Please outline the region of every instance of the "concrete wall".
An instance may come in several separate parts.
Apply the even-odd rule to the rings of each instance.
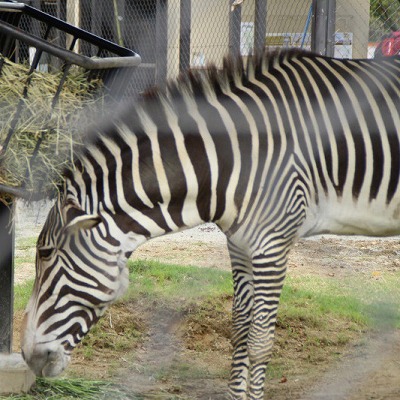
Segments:
[[[341,32],[349,32],[353,33],[352,54],[352,58],[366,58],[368,51],[369,26],[370,2],[369,0],[342,0],[337,2],[336,25],[336,31]]]
[[[212,63],[216,64],[220,66],[223,58],[228,53],[229,33],[229,2],[226,0],[192,0],[191,24],[191,50],[190,59],[192,67],[200,67]],[[179,70],[179,37],[180,15],[180,0],[170,0],[168,12],[168,32],[169,36],[168,55],[168,76],[172,77],[176,76]]]

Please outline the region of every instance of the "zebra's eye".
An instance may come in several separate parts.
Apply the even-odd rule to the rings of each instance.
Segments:
[[[51,257],[52,253],[53,253],[54,249],[49,247],[41,247],[43,248],[38,248],[38,254],[40,258],[47,258]]]

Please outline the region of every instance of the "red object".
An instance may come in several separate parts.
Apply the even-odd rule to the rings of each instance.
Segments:
[[[378,45],[375,50],[374,57],[391,56],[400,54],[400,31],[396,31],[394,32],[393,32],[389,35],[383,38],[381,42]]]

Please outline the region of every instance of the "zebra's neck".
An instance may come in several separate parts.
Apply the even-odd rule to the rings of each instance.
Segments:
[[[166,105],[155,102],[144,109],[123,114],[118,120],[114,122],[111,135],[97,137],[95,144],[89,145],[77,164],[72,177],[67,182],[67,195],[72,198],[88,213],[100,213],[107,221],[110,229],[119,231],[117,237],[120,233],[146,239],[186,229],[209,221],[218,223],[224,230],[228,230],[237,216],[235,201],[239,167],[235,159],[229,136],[223,131],[218,137],[211,138],[207,127],[184,135],[182,131],[188,122],[188,112],[172,112]],[[192,108],[191,115],[195,114]]]

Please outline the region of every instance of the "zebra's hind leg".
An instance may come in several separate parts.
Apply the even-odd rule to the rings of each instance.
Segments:
[[[275,252],[270,255],[260,255],[253,258],[253,278],[254,296],[251,325],[249,331],[247,345],[250,365],[249,370],[248,398],[254,400],[260,400],[264,398],[264,391],[265,377],[267,366],[271,358],[275,332],[275,327],[279,300],[286,272],[286,258],[287,251],[286,254],[279,254]]]
[[[232,312],[232,341],[233,349],[232,364],[229,388],[230,399],[241,400],[247,399],[249,363],[248,350],[247,346],[248,334],[252,320],[253,298],[253,278],[251,257],[244,251],[228,239],[228,248],[231,260],[234,284],[234,296]]]

